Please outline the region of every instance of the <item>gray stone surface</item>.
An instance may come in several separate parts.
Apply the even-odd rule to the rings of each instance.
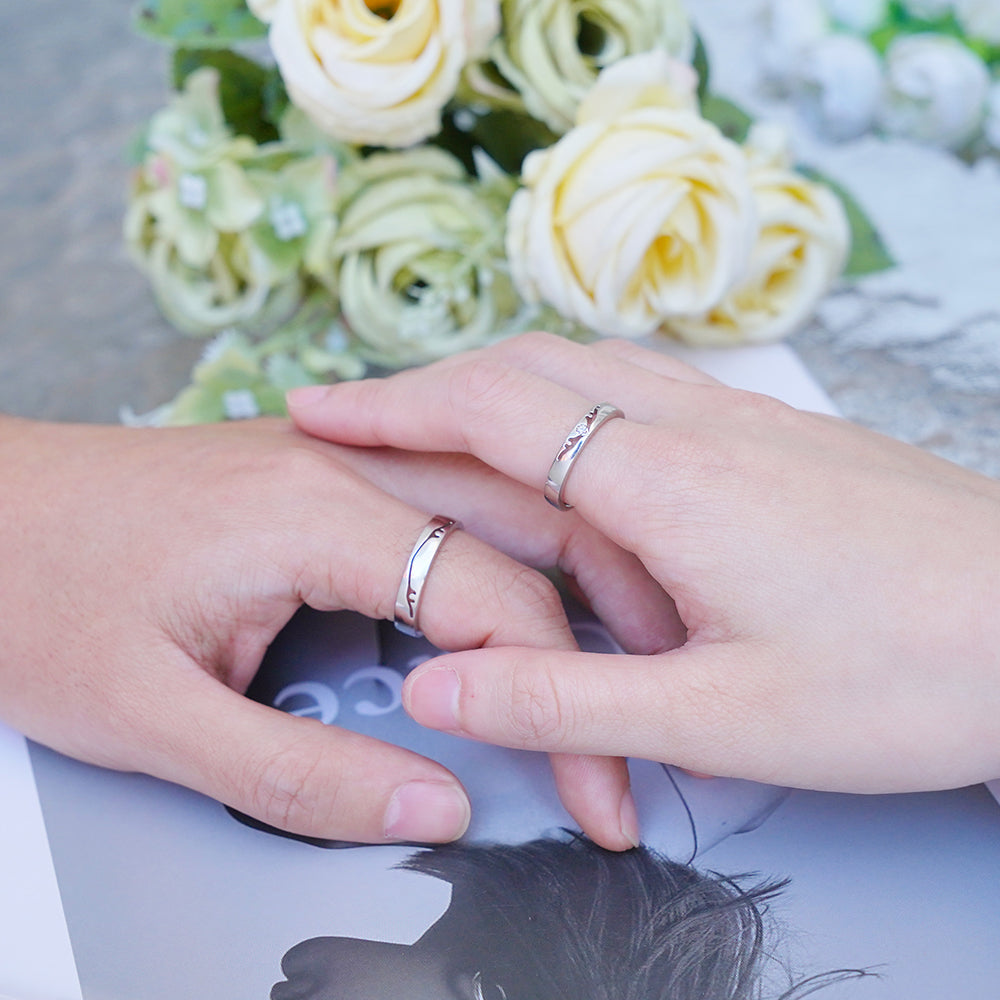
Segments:
[[[105,0],[68,5],[57,0],[0,3],[0,282],[0,411],[61,420],[114,421],[123,402],[141,411],[167,399],[183,384],[201,345],[184,340],[161,319],[142,279],[127,259],[120,234],[129,170],[124,151],[139,125],[164,101],[166,57],[162,49],[131,34],[129,1]]]
[[[128,0],[98,0],[69,6],[59,0],[1,1],[0,19],[0,411],[61,420],[115,421],[122,404],[141,412],[167,400],[183,385],[202,344],[179,336],[161,319],[144,282],[126,258],[120,232],[128,176],[125,149],[138,127],[165,100],[166,55],[157,46],[130,33]],[[793,338],[794,347],[846,416],[1000,477],[1000,175],[973,172],[925,151],[866,143],[826,151],[800,135],[805,156],[824,165],[863,196],[904,265],[894,274],[833,295],[811,327]],[[754,97],[751,1],[702,0],[691,4],[711,45],[718,84],[765,113],[783,114]]]

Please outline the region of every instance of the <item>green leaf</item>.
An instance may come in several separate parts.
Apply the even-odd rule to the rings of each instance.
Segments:
[[[692,65],[698,76],[698,85],[697,94],[699,102],[703,103],[708,98],[710,82],[710,67],[707,49],[700,33],[695,32],[695,48],[692,61]]]
[[[220,76],[220,100],[226,121],[236,134],[249,136],[259,144],[278,140],[278,131],[272,113],[277,104],[271,94],[281,84],[274,82],[277,71],[231,51],[198,48],[190,49],[180,48],[173,55],[173,82],[176,89],[180,90],[188,76],[197,69],[207,66],[217,69]]]
[[[263,88],[262,96],[265,118],[280,130],[280,124],[291,103],[282,77],[277,67],[272,67],[269,72]]]
[[[869,40],[878,52],[883,55],[898,37],[922,33],[938,34],[955,38],[964,44],[992,68],[1000,67],[1000,47],[985,39],[970,37],[953,9],[936,16],[923,17],[910,11],[901,0],[891,0],[887,16],[883,23],[870,34]]]
[[[219,48],[264,37],[267,30],[266,26],[250,13],[244,0],[141,0],[134,11],[134,24],[137,31],[158,41],[186,48]]]
[[[470,133],[473,140],[506,172],[515,176],[519,174],[523,160],[533,150],[552,145],[558,138],[545,124],[525,113],[513,110],[499,109],[478,118]]]
[[[432,145],[436,146],[455,156],[464,166],[471,176],[475,173],[473,150],[477,144],[470,133],[459,129],[456,125],[450,111],[446,111],[442,116],[441,131],[430,141]]]
[[[744,142],[753,123],[752,117],[740,107],[728,99],[710,93],[702,101],[701,108],[703,117],[715,124],[723,133],[726,137],[738,143]]]
[[[892,268],[897,264],[889,253],[877,229],[857,200],[841,185],[811,167],[798,167],[800,172],[811,179],[829,187],[843,203],[851,231],[851,251],[844,272],[845,277],[856,278],[878,273]]]

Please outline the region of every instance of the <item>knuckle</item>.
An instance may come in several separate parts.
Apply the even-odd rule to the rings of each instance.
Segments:
[[[508,592],[515,602],[522,608],[536,617],[562,619],[563,609],[558,591],[553,583],[541,573],[529,567],[518,564],[514,568]]]
[[[594,351],[603,354],[607,354],[623,360],[631,360],[640,356],[644,353],[642,348],[633,342],[622,338],[608,337],[596,341],[592,346]]]
[[[749,427],[760,426],[767,430],[777,423],[785,424],[799,413],[793,407],[771,396],[744,390],[730,390],[730,418],[733,423]]]
[[[532,331],[511,336],[497,344],[494,349],[497,356],[503,357],[515,362],[529,359],[534,360],[547,355],[554,354],[561,357],[565,352],[569,343],[566,338],[546,331]]]
[[[569,632],[563,605],[557,589],[551,581],[536,570],[518,564],[512,568],[510,576],[504,580],[496,579],[497,597],[504,610],[504,619],[523,631],[525,622],[530,622],[532,631],[532,644],[539,645],[556,636],[568,636]]]
[[[573,727],[573,710],[562,696],[558,687],[548,672],[528,663],[514,664],[510,675],[508,696],[507,717],[511,740],[514,745],[555,751],[561,748]]]
[[[270,455],[267,475],[293,494],[300,492],[306,494],[330,480],[331,459],[310,448],[294,446],[277,450]]]
[[[336,776],[324,772],[322,783],[317,780],[323,761],[323,753],[309,741],[300,741],[263,760],[249,765],[244,780],[254,814],[270,825],[293,832],[312,833],[319,829],[324,818],[319,812],[320,798],[316,793],[317,786],[323,786],[323,801],[331,801],[337,798],[338,784]],[[301,720],[303,726],[322,725],[311,720]]]
[[[512,396],[519,374],[516,368],[487,358],[475,358],[454,368],[448,376],[447,395],[449,407],[462,423],[466,419],[476,420],[490,419],[497,409],[507,404]]]

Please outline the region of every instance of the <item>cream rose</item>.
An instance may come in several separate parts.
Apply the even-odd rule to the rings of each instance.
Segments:
[[[483,48],[499,23],[497,0],[367,0],[278,0],[270,23],[270,45],[292,101],[306,112],[320,128],[348,143],[406,147],[432,136],[439,130],[441,110],[454,94],[465,63]]]
[[[662,53],[651,53],[626,60],[601,76],[583,108],[579,123],[553,146],[531,153],[524,163],[521,188],[513,197],[508,213],[507,252],[516,286],[527,301],[546,301],[561,314],[601,333],[634,337],[652,332],[671,316],[704,312],[717,304],[743,272],[757,233],[746,161],[740,149],[694,111],[674,106]],[[628,75],[634,84],[630,105],[619,82]]]
[[[791,169],[786,142],[767,126],[755,128],[748,141],[747,153],[760,230],[745,277],[716,307],[700,317],[677,318],[669,323],[668,330],[683,340],[696,345],[713,346],[769,342],[783,338],[807,321],[844,267],[850,243],[849,225],[841,202],[826,186],[813,182]]]
[[[596,0],[501,0],[504,30],[489,49],[489,59],[513,90],[498,87],[480,67],[472,67],[467,78],[473,90],[486,99],[520,106],[560,135],[573,125],[578,103],[590,89],[601,70],[632,54],[661,50],[687,62],[693,53],[693,33],[681,0],[619,0],[614,4]]]
[[[280,0],[246,0],[250,12],[261,21],[268,24],[273,18],[276,9]]]

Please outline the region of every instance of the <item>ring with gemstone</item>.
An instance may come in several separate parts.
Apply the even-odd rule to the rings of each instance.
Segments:
[[[601,403],[593,406],[573,428],[564,441],[550,467],[544,489],[545,499],[560,511],[569,511],[573,506],[563,499],[566,482],[576,460],[584,447],[602,425],[613,418],[624,418],[624,413],[611,403]]]
[[[424,527],[412,549],[397,592],[393,622],[398,630],[415,638],[423,635],[419,628],[419,615],[424,585],[440,547],[451,532],[462,527],[460,522],[437,514]]]

